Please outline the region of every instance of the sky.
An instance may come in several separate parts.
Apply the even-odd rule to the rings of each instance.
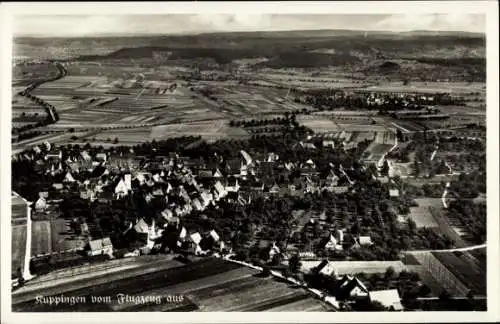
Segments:
[[[395,31],[426,30],[480,32],[485,32],[485,15],[460,13],[448,14],[362,14],[241,14],[237,14],[203,14],[113,15],[36,15],[26,16],[16,15],[13,21],[13,31],[15,36],[72,37],[107,35],[162,34],[183,34],[207,32],[252,31],[298,30],[325,29],[347,29],[373,31]]]

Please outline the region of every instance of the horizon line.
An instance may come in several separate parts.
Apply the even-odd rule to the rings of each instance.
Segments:
[[[99,33],[91,35],[81,35],[55,36],[31,34],[12,34],[13,38],[50,38],[67,39],[90,38],[124,37],[150,37],[173,36],[199,36],[206,35],[229,34],[240,34],[263,33],[295,32],[345,31],[356,32],[371,34],[380,34],[384,33],[389,34],[400,34],[420,32],[435,33],[456,33],[482,35],[485,36],[487,32],[478,32],[459,30],[444,30],[422,29],[403,30],[399,31],[389,30],[344,29],[284,29],[282,30],[260,30],[228,31],[191,32],[165,33],[115,33],[105,34]]]

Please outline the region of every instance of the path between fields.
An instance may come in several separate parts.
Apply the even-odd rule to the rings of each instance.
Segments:
[[[441,252],[456,252],[469,251],[478,249],[485,248],[487,247],[487,243],[483,243],[483,244],[465,247],[448,249],[436,250],[417,250],[405,251],[405,253],[409,253],[413,254],[422,253]]]

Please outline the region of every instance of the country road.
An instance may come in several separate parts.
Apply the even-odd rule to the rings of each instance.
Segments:
[[[442,252],[454,252],[469,251],[478,249],[485,248],[487,247],[487,243],[483,243],[483,244],[465,247],[448,249],[440,250],[420,250],[406,251],[403,253],[409,253],[413,254],[420,253]]]

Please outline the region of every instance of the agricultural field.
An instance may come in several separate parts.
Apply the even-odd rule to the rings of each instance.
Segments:
[[[430,206],[434,206],[436,208],[441,208],[442,204],[441,199],[437,198],[419,198],[414,200],[418,205],[418,207],[410,207],[410,212],[408,218],[413,220],[418,228],[426,227],[429,228],[434,228],[439,227],[438,223],[437,223],[429,209]]]
[[[21,86],[25,87],[34,82],[42,81],[54,77],[58,74],[58,70],[54,65],[46,63],[33,64],[25,65],[21,63],[14,66],[12,73],[12,85],[17,86]]]
[[[484,83],[451,82],[412,82],[406,86],[401,82],[384,82],[383,84],[370,86],[363,88],[368,91],[377,92],[396,92],[419,93],[449,93],[453,95],[464,95],[473,92],[480,92],[485,93],[486,87]]]
[[[363,272],[367,274],[380,273],[384,273],[388,267],[393,267],[396,272],[400,272],[404,270],[407,270],[407,266],[401,261],[332,261],[333,266],[336,271],[338,275],[351,274],[355,274]],[[313,268],[319,265],[322,261],[302,261],[302,266],[301,270],[307,273]]]
[[[285,308],[290,311],[326,311],[331,310],[329,306],[309,294],[306,290],[290,287],[287,283],[278,281],[271,277],[262,278],[256,270],[218,259],[210,258],[191,262],[183,265],[176,261],[169,261],[162,266],[155,267],[145,273],[135,269],[103,274],[98,277],[86,279],[94,282],[89,288],[84,282],[68,283],[50,290],[52,294],[64,293],[65,296],[78,296],[91,294],[97,296],[115,296],[117,287],[131,296],[160,296],[163,301],[159,304],[146,304],[138,305],[131,303],[119,304],[115,298],[98,310],[101,311],[261,311]],[[33,303],[26,297],[17,299],[14,309],[29,309],[29,311],[40,311],[47,310],[51,306],[39,305],[33,309]],[[82,311],[96,311],[96,306],[89,303],[64,306],[65,311],[75,310]],[[167,301],[167,296],[183,296],[182,302],[172,302]]]
[[[45,120],[48,116],[47,112],[42,106],[35,103],[29,99],[25,97],[15,94],[13,94],[12,103],[12,127],[21,127],[25,125],[32,124]]]
[[[480,267],[477,261],[472,255],[462,252],[434,252],[433,255],[466,286],[477,294],[486,295],[486,278],[485,269]]]
[[[339,125],[329,118],[326,117],[308,116],[301,115],[297,117],[297,122],[302,125],[311,129],[316,133],[325,133],[338,132],[342,131]]]
[[[180,134],[187,136],[201,136],[206,140],[211,141],[223,138],[232,138],[239,139],[248,137],[250,135],[243,129],[239,128],[229,127],[227,120],[214,120],[210,121],[203,121],[191,123],[175,124],[162,125],[153,127],[151,133],[151,138],[157,140],[165,139],[172,137],[176,137]]]
[[[289,99],[284,101],[288,91],[280,89],[273,89],[249,86],[229,86],[225,87],[219,86],[215,88],[214,98],[217,98],[217,103],[223,107],[228,113],[241,116],[258,115],[263,114],[263,115],[280,113],[288,111],[304,109],[306,107]]]

